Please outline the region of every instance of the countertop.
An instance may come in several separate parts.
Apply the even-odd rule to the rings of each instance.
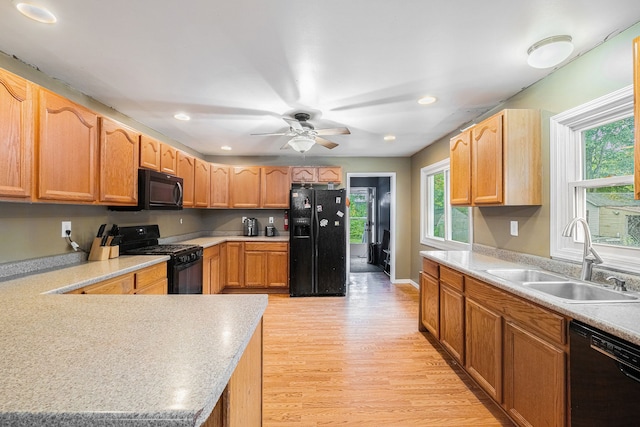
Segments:
[[[613,303],[589,302],[581,303],[567,302],[549,295],[529,289],[518,283],[501,279],[488,273],[483,270],[502,268],[525,268],[542,269],[525,264],[516,263],[469,251],[421,251],[420,255],[505,290],[569,317],[586,323],[636,344],[640,345],[640,299],[633,302],[617,302]]]
[[[179,241],[179,243],[200,245],[205,248],[213,246],[222,243],[230,241],[255,242],[289,242],[289,236],[275,236],[271,237],[261,236],[216,236],[214,237],[199,237],[192,239]]]
[[[198,426],[207,418],[219,398],[248,342],[259,323],[267,304],[267,295],[64,295],[60,293],[166,261],[167,256],[122,256],[108,261],[91,262],[0,282],[0,425],[24,426],[43,425],[86,426],[128,425],[143,426]]]

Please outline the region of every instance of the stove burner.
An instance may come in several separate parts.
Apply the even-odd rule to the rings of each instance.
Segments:
[[[176,255],[182,252],[188,251],[192,251],[201,248],[197,245],[179,244],[163,244],[161,245],[153,245],[132,249],[126,251],[127,254],[143,254],[152,255],[156,254],[161,255],[165,254],[168,255]]]

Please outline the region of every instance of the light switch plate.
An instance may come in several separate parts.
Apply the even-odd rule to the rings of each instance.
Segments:
[[[510,221],[510,232],[511,236],[518,236],[518,221]]]

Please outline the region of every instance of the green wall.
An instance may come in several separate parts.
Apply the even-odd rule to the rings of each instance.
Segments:
[[[543,205],[538,207],[497,207],[473,208],[474,230],[474,242],[493,247],[545,257],[549,257],[550,234],[549,217],[549,120],[551,116],[632,84],[633,73],[632,52],[632,40],[640,35],[640,23],[628,29],[581,56],[519,93],[478,119],[487,117],[505,108],[526,108],[541,109],[542,116]],[[412,233],[411,250],[412,256],[411,279],[418,282],[421,259],[418,252],[429,248],[420,244],[420,208],[419,204],[420,188],[420,168],[448,157],[449,139],[460,132],[454,129],[451,134],[427,147],[412,157]],[[519,237],[509,236],[510,220],[519,220]]]

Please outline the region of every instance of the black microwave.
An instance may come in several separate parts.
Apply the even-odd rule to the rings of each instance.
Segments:
[[[168,174],[147,169],[139,169],[138,174],[138,206],[113,206],[109,208],[112,210],[126,211],[137,210],[179,210],[183,208],[183,179],[179,177]]]

